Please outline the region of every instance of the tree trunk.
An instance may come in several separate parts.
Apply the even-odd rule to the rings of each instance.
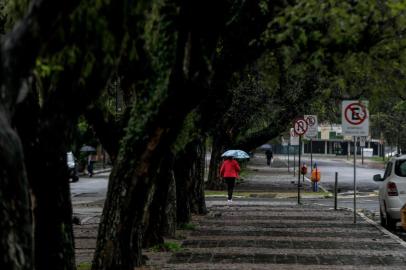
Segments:
[[[147,95],[135,105],[113,170],[111,174],[108,191],[99,231],[92,269],[131,270],[142,263],[141,256],[143,238],[145,230],[144,226],[148,221],[148,212],[154,196],[154,189],[161,184],[154,176],[159,169],[162,159],[161,155],[172,145],[181,130],[184,120],[189,112],[198,105],[208,92],[207,86],[212,74],[211,66],[207,60],[213,57],[218,40],[220,22],[223,22],[223,10],[212,8],[218,6],[216,1],[200,1],[192,4],[187,1],[179,3],[168,1],[157,7],[161,15],[162,28],[158,27],[162,33],[156,33],[157,42],[159,38],[159,53],[154,56],[154,62],[160,62],[157,66],[157,77],[151,79]],[[202,9],[211,13],[210,24],[203,23],[207,18],[201,15]],[[148,96],[150,92],[157,95],[149,100]],[[158,95],[164,91],[163,97]]]
[[[205,149],[204,140],[202,137],[198,137],[193,141],[189,143],[181,153],[179,153],[175,168],[177,203],[177,210],[178,224],[185,224],[190,222],[191,216],[192,213],[199,214],[203,214],[207,213],[204,194],[204,180],[205,158]]]
[[[33,92],[19,106],[13,119],[21,136],[26,155],[27,173],[33,192],[33,202],[35,233],[35,261],[36,269],[75,269],[74,244],[72,221],[72,210],[68,172],[66,168],[66,141],[74,123],[52,106],[57,106],[56,102],[40,114],[38,104]],[[60,134],[62,129],[64,133]]]
[[[47,161],[47,166],[40,166],[44,164],[38,164],[39,166],[35,172],[31,172],[33,179],[33,188],[36,203],[34,207],[35,227],[35,235],[36,243],[35,247],[36,269],[59,269],[61,270],[76,269],[75,263],[74,244],[72,221],[72,208],[68,175],[66,169],[66,159],[60,158],[66,156],[66,151],[46,151],[39,155],[40,160]]]
[[[144,234],[150,218],[149,213],[155,194],[155,190],[159,189],[162,182],[157,180],[156,173],[162,163],[162,157],[158,156],[160,151],[156,150],[157,144],[163,134],[163,130],[158,129],[154,137],[151,137],[148,143],[136,143],[129,139],[140,138],[136,135],[130,137],[126,136],[127,140],[122,147],[126,150],[123,157],[119,155],[110,177],[109,186],[99,230],[96,249],[92,269],[101,269],[128,270],[133,268],[142,264],[142,247]],[[134,154],[135,148],[139,148],[141,144],[145,146],[145,151],[140,154]],[[131,157],[138,156],[143,158],[134,162]]]
[[[222,160],[221,155],[224,151],[225,147],[223,141],[220,136],[213,138],[213,142],[210,162],[209,169],[208,180],[206,184],[206,188],[213,190],[220,190],[224,189],[224,183],[223,183],[221,178],[219,172],[221,161]]]
[[[2,93],[0,103],[0,178],[0,200],[2,204],[0,220],[0,245],[1,259],[0,264],[3,269],[33,269],[33,239],[32,215],[29,202],[28,183],[25,169],[22,145],[19,138],[10,126],[10,120],[15,109],[15,104],[24,98],[26,87],[20,87],[32,68],[39,54],[43,50],[51,36],[59,25],[60,21],[67,16],[80,1],[62,1],[58,3],[49,0],[43,1],[31,1],[29,9],[25,17],[15,25],[14,29],[3,38],[0,52],[1,64],[0,76]]]
[[[168,154],[163,160],[159,167],[159,171],[155,182],[160,184],[155,185],[155,195],[148,214],[149,218],[149,223],[144,225],[147,227],[144,237],[144,247],[149,247],[164,242],[163,236],[167,236],[174,237],[176,228],[176,193],[175,180],[173,172],[173,161],[174,159],[172,154]]]
[[[25,171],[23,152],[19,137],[11,127],[8,121],[2,105],[0,105],[0,201],[1,205],[0,210],[0,264],[2,269],[13,270],[26,270],[33,269],[33,234],[32,217],[28,189],[29,191],[28,183]]]
[[[175,178],[176,180],[176,188],[177,200],[176,198],[177,222],[179,224],[185,224],[189,222],[191,218],[191,203],[190,198],[191,194],[189,194],[190,187],[192,175],[190,174],[191,170],[189,164],[193,157],[188,155],[189,153],[185,150],[178,153],[174,167]]]
[[[205,141],[204,137],[199,137],[195,142],[195,148],[194,146],[195,154],[195,159],[193,159],[194,163],[191,168],[192,172],[192,184],[190,190],[189,188],[189,193],[192,194],[190,206],[192,213],[197,214],[206,214],[207,212],[204,189],[205,162],[206,156],[206,150]]]

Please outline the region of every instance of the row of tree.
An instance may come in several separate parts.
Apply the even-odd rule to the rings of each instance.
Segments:
[[[206,141],[211,138],[211,158],[206,186],[219,189],[218,168],[221,152],[232,147],[249,151],[284,132],[294,117],[305,112],[319,114],[321,118],[333,120],[338,117],[338,105],[342,98],[373,98],[373,112],[384,111],[381,95],[391,96],[388,102],[399,103],[396,110],[406,111],[400,100],[404,92],[404,32],[406,27],[403,16],[406,6],[398,1],[298,1],[252,1],[236,0],[176,1],[172,0],[134,1],[64,1],[36,0],[30,1],[17,0],[5,2],[0,1],[2,38],[0,76],[1,89],[0,102],[0,265],[6,269],[75,269],[74,242],[72,226],[72,210],[65,152],[74,139],[79,119],[85,118],[114,162],[100,226],[92,269],[131,269],[142,264],[142,248],[162,242],[164,235],[173,235],[177,225],[189,222],[191,214],[205,214],[204,187]]]

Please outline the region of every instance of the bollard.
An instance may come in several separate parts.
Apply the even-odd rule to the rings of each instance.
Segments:
[[[335,179],[334,194],[334,210],[337,210],[337,199],[338,183],[338,172],[335,172]]]
[[[312,188],[313,192],[318,192],[318,182],[312,182]]]
[[[304,180],[305,182],[304,178],[307,173],[307,168],[306,164],[303,163],[303,164],[300,169],[300,173],[302,174],[302,181],[304,185]]]
[[[312,184],[313,192],[318,192],[318,182],[319,182],[321,177],[320,172],[317,168],[317,164],[315,162],[314,169],[313,169],[311,174],[311,178]]]

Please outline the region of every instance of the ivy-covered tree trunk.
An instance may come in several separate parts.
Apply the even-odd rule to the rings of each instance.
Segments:
[[[42,148],[37,157],[43,161],[47,161],[45,167],[43,163],[37,163],[38,167],[29,173],[33,180],[33,190],[35,197],[34,213],[35,221],[35,239],[37,240],[35,244],[35,260],[36,269],[76,269],[75,263],[74,244],[72,221],[72,209],[69,179],[66,169],[66,151],[63,149],[56,149],[51,144],[46,148]]]
[[[206,188],[213,190],[221,190],[224,188],[224,184],[221,179],[219,169],[220,171],[220,166],[222,159],[221,155],[225,150],[225,145],[224,141],[221,136],[216,137],[216,135],[213,140],[211,156],[209,167],[208,179],[206,184]]]
[[[33,236],[32,215],[30,205],[29,192],[28,194],[29,187],[25,171],[23,151],[20,140],[14,129],[10,125],[6,116],[9,115],[4,111],[4,107],[0,104],[0,206],[0,261],[1,269],[20,270],[28,270],[33,269]]]
[[[12,31],[2,38],[0,54],[1,61],[0,78],[2,93],[0,100],[0,189],[0,201],[2,206],[0,212],[0,264],[2,269],[33,269],[33,232],[31,207],[29,197],[29,189],[24,162],[22,145],[18,136],[10,124],[16,104],[24,99],[27,89],[24,81],[33,67],[38,56],[45,47],[63,18],[67,16],[80,1],[69,1],[35,0],[30,2],[28,11],[21,21],[16,24]]]
[[[195,149],[196,157],[195,162],[192,166],[191,170],[193,171],[192,174],[193,175],[191,189],[188,191],[192,194],[191,201],[191,209],[192,213],[197,214],[206,214],[207,212],[204,188],[205,190],[205,180],[206,158],[206,152],[205,137],[200,137],[196,140]]]
[[[144,225],[148,223],[148,212],[154,197],[155,185],[161,185],[154,176],[162,163],[162,154],[173,144],[181,129],[184,120],[187,115],[207,94],[207,87],[211,73],[208,59],[212,59],[218,39],[218,31],[223,22],[223,10],[215,7],[222,7],[217,1],[178,2],[166,1],[154,8],[157,21],[153,22],[163,27],[154,27],[163,33],[155,33],[150,45],[157,45],[154,62],[158,78],[152,77],[147,93],[134,106],[115,166],[111,173],[105,206],[103,212],[92,269],[131,270],[142,263],[142,246],[145,229]],[[206,16],[210,11],[212,16],[209,21]],[[157,96],[150,97],[150,91]]]
[[[176,208],[177,212],[177,224],[185,224],[189,222],[191,218],[191,205],[190,198],[191,194],[189,194],[192,179],[191,170],[190,164],[192,159],[194,158],[193,153],[194,152],[190,153],[186,150],[191,150],[187,146],[184,150],[179,152],[176,158],[174,169],[176,184],[176,190],[177,198],[176,202],[177,206]]]
[[[75,123],[63,113],[57,113],[58,103],[55,99],[53,104],[47,104],[40,113],[38,102],[35,98],[35,94],[31,93],[22,104],[20,104],[13,119],[21,136],[26,155],[27,173],[32,189],[33,201],[35,244],[35,269],[76,269],[72,220],[72,207],[68,172],[66,166],[66,142],[73,127]],[[70,102],[64,98],[63,102]]]
[[[143,240],[144,244],[144,247],[149,247],[164,242],[163,236],[169,236],[174,237],[176,228],[176,193],[175,180],[173,172],[173,156],[170,152],[162,161],[162,163],[159,167],[157,178],[154,182],[156,183],[153,188],[155,192],[153,201],[147,214],[149,222],[145,224],[146,229]]]
[[[205,147],[203,137],[198,137],[187,145],[184,150],[179,153],[176,161],[175,168],[177,203],[177,218],[178,224],[185,224],[190,222],[191,216],[192,213],[199,214],[203,214],[207,213],[204,194],[204,181],[205,159]]]

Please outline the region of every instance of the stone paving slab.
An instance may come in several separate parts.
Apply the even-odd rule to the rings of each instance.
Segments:
[[[272,237],[264,236],[220,236],[213,240],[213,237],[208,235],[196,235],[187,239],[189,240],[185,240],[184,243],[188,243],[189,241],[230,241],[237,240],[244,241],[248,240],[257,241],[278,241],[276,242],[287,241],[305,243],[319,242],[328,243],[334,244],[335,242],[339,243],[343,243],[343,237],[337,237],[315,236],[294,237],[288,236],[270,236]],[[375,246],[381,243],[389,244],[393,244],[394,240],[388,237],[384,238],[374,239],[376,238],[357,238],[349,237],[345,239],[345,243],[352,245],[355,243],[367,243]],[[396,241],[394,245],[398,246]]]
[[[334,247],[320,249],[313,246],[304,246],[301,248],[296,247],[292,249],[289,244],[285,246],[281,245],[275,245],[272,247],[265,247],[260,243],[255,245],[229,246],[227,245],[223,247],[198,247],[200,248],[193,247],[185,248],[183,252],[190,252],[193,256],[208,253],[214,253],[217,255],[229,256],[230,255],[258,255],[258,254],[271,256],[278,255],[284,255],[292,253],[298,256],[372,256],[388,256],[401,257],[405,255],[404,250],[400,248],[379,250],[370,248],[366,245],[362,246],[349,247],[346,244],[333,246]]]
[[[352,213],[348,211],[335,211],[328,208],[314,205],[271,205],[259,205],[251,204],[247,205],[242,201],[227,205],[214,204],[209,208],[210,214],[208,219],[199,219],[197,229],[191,233],[189,238],[183,242],[183,250],[174,254],[163,269],[291,269],[406,269],[406,247],[400,243],[396,242],[383,231],[360,217],[358,224],[353,224]],[[309,214],[313,219],[308,220]]]
[[[250,239],[237,239],[218,240],[194,240],[190,239],[183,242],[183,247],[188,248],[192,247],[195,248],[212,248],[235,247],[243,248],[244,247],[258,247],[272,249],[279,249],[281,250],[285,248],[298,249],[304,250],[308,252],[312,250],[341,249],[339,248],[348,250],[353,249],[358,249],[364,251],[365,249],[372,250],[377,250],[381,252],[386,249],[390,249],[390,251],[403,251],[404,248],[395,243],[390,242],[362,241],[346,241],[344,242],[342,238],[337,238],[332,241],[330,239],[327,241],[303,241],[309,239],[287,240],[273,240],[275,239],[268,240],[260,239],[256,240]]]
[[[219,264],[208,265],[204,263],[184,263],[186,264],[173,266],[174,265],[168,265],[159,269],[168,270],[189,270],[193,269],[206,270],[268,270],[272,269],[281,270],[290,270],[294,269],[307,270],[403,270],[406,268],[403,266],[392,266],[388,267],[382,266],[356,265],[352,266],[348,265],[333,266],[327,265],[294,265],[268,264],[237,264],[227,263],[219,265]]]
[[[348,265],[352,266],[356,265],[373,266],[405,266],[406,260],[402,258],[398,258],[393,256],[377,255],[366,256],[362,255],[325,255],[321,254],[317,255],[275,254],[250,253],[214,253],[210,252],[206,253],[192,253],[184,252],[182,253],[177,253],[170,259],[169,264],[199,263],[216,264],[230,263],[239,264],[261,264],[265,263],[272,264],[285,264],[293,266],[296,265],[330,265],[339,266]]]

